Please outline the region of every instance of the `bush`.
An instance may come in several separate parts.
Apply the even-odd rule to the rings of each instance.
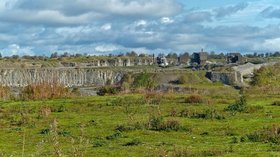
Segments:
[[[252,142],[263,142],[267,143],[268,142],[278,144],[280,144],[280,127],[276,125],[273,125],[272,128],[263,128],[262,130],[256,131],[250,134],[248,134],[243,138],[246,139]]]
[[[148,129],[150,130],[159,131],[178,131],[182,129],[183,129],[183,128],[180,123],[176,120],[171,120],[163,121],[163,118],[161,117],[154,117],[150,118],[148,125]]]
[[[114,95],[120,92],[121,90],[121,88],[117,86],[105,86],[103,87],[102,87],[98,90],[97,95],[101,96],[110,95]]]
[[[70,97],[75,95],[69,91],[66,87],[60,84],[56,83],[41,83],[39,84],[32,84],[25,87],[24,88],[21,94],[21,98],[24,100],[42,100],[46,99],[55,98]]]
[[[280,101],[275,101],[271,104],[274,106],[280,106]]]
[[[167,121],[162,125],[160,129],[166,131],[177,131],[181,129],[181,127],[180,123],[176,120],[169,120]]]
[[[191,117],[192,112],[190,110],[186,109],[182,110],[180,113],[180,117],[189,117],[187,118]]]
[[[254,76],[253,79],[252,84],[256,86],[278,86],[279,88],[280,83],[279,79],[280,75],[280,64],[278,63],[272,66],[264,66],[254,72]]]
[[[192,95],[188,97],[185,99],[186,104],[187,103],[191,103],[194,104],[203,103],[203,98],[199,95]]]
[[[153,130],[160,130],[161,126],[163,123],[163,118],[162,117],[158,117],[154,116],[150,118],[148,124],[148,129]]]
[[[243,96],[241,96],[239,100],[238,100],[233,104],[228,106],[225,110],[225,111],[236,112],[244,112],[247,108],[247,102],[245,97]]]
[[[132,86],[135,88],[145,88],[151,90],[149,89],[154,89],[155,85],[156,87],[156,82],[154,77],[155,77],[154,75],[146,72],[142,73],[141,73],[136,76],[133,82]]]

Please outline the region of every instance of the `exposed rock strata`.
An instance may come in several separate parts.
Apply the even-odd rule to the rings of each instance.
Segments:
[[[95,86],[103,85],[108,82],[112,83],[116,83],[120,81],[123,75],[122,72],[118,72],[116,71],[103,69],[83,68],[44,68],[26,69],[23,68],[19,69],[0,69],[0,84],[4,86],[15,87],[23,87],[29,84],[40,83],[45,82],[52,83],[56,82],[57,83],[62,84],[68,87]]]

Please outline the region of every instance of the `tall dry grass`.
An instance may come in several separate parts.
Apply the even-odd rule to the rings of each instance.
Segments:
[[[45,83],[35,84],[31,84],[25,87],[24,88],[21,94],[21,98],[24,100],[39,100],[55,98],[71,97],[75,95],[75,94],[70,91],[69,89],[62,85],[57,83],[49,83],[43,82]]]
[[[0,99],[3,100],[8,100],[12,98],[11,89],[9,87],[1,86],[0,87]]]

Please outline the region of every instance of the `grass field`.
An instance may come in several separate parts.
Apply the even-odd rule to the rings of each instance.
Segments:
[[[199,102],[187,102],[190,95],[169,93],[163,94],[153,93],[110,96],[82,97],[41,101],[0,102],[0,156],[132,156],[231,156],[278,156],[280,149],[278,138],[278,132],[274,135],[277,140],[253,140],[248,136],[265,128],[272,129],[280,122],[280,107],[271,105],[274,101],[279,100],[280,96],[260,94],[251,96],[247,94],[247,110],[243,112],[236,112],[224,111],[229,105],[234,103],[239,96],[239,92],[231,87],[216,84],[212,87],[206,86],[204,90],[209,92],[204,92],[192,96],[199,97]]]

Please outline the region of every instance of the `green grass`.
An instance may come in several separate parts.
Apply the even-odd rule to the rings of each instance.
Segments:
[[[60,142],[56,147],[61,149],[63,156],[73,156],[77,153],[81,153],[76,156],[94,156],[157,156],[163,153],[172,154],[172,152],[178,153],[180,149],[188,152],[195,156],[205,156],[209,155],[218,156],[278,156],[280,148],[277,144],[261,142],[240,141],[241,137],[259,130],[265,127],[271,128],[273,124],[279,124],[280,118],[280,107],[270,105],[279,98],[266,95],[248,97],[248,106],[262,106],[263,108],[248,113],[244,112],[233,113],[224,111],[227,106],[235,102],[238,97],[238,91],[220,85],[215,85],[211,87],[205,86],[203,90],[209,90],[213,94],[205,93],[200,93],[205,102],[198,104],[189,104],[184,101],[188,94],[163,94],[159,105],[149,104],[145,103],[145,95],[137,94],[97,97],[86,97],[41,101],[11,102],[13,101],[0,102],[0,156],[21,156],[23,151],[24,156],[54,156],[54,142]],[[173,120],[179,122],[182,128],[177,131],[154,131],[149,129],[147,125],[151,116],[158,116],[162,117],[164,121]],[[185,117],[180,117],[180,112],[185,109],[199,113],[208,110],[214,109],[223,115],[226,119],[209,119]],[[57,141],[53,140],[55,134],[41,132],[49,129],[55,118],[58,122]],[[119,132],[114,129],[119,125],[128,126],[134,126],[140,124],[140,128]],[[41,107],[49,107],[52,111],[49,116],[43,118],[40,112]],[[171,116],[171,111],[175,111],[175,115]]]

